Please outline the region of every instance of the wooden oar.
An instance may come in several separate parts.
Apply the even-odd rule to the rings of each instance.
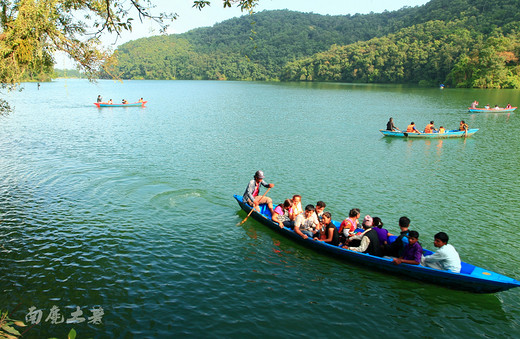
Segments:
[[[254,202],[251,210],[248,214],[245,219],[238,224],[236,225],[238,226],[242,225],[247,220],[254,210],[255,209],[254,206]],[[271,188],[270,186],[266,191],[261,197],[260,200],[262,200],[264,198]]]

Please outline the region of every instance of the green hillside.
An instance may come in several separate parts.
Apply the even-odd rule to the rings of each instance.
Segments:
[[[301,13],[284,10],[278,11],[265,11],[252,15],[228,20],[210,27],[196,29],[183,34],[139,39],[120,46],[117,51],[119,62],[118,74],[123,78],[138,79],[224,79],[236,80],[245,79],[255,80],[278,79],[283,66],[289,62],[326,50],[335,43],[344,45],[388,34],[404,27],[406,22],[410,22],[410,8],[394,12],[367,15],[327,16],[309,13]]]
[[[225,21],[208,28],[199,28],[183,34],[139,39],[120,46],[116,52],[119,62],[115,74],[125,79],[187,79],[325,81],[437,84],[442,82],[454,86],[473,87],[518,88],[519,63],[520,0],[433,0],[423,6],[376,14],[333,16],[287,11],[266,11]]]

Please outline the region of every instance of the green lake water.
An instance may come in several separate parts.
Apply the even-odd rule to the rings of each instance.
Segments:
[[[433,249],[433,234],[445,230],[464,261],[519,279],[520,170],[520,113],[470,114],[466,109],[473,100],[492,105],[520,104],[520,91],[502,90],[429,89],[401,86],[334,84],[177,81],[103,81],[93,84],[80,80],[62,80],[49,83],[25,85],[24,91],[5,94],[15,111],[0,119],[0,309],[10,310],[13,317],[24,321],[31,307],[42,312],[42,321],[23,336],[29,338],[65,337],[73,327],[81,338],[224,337],[321,338],[484,337],[520,337],[520,289],[485,295],[457,291],[355,266],[299,246],[250,218],[243,226],[235,226],[245,217],[232,195],[241,194],[257,169],[265,171],[266,180],[276,185],[268,194],[277,202],[300,193],[304,204],[324,200],[334,219],[342,220],[351,208],[359,207],[362,215],[380,216],[390,232],[398,233],[397,221],[403,214],[410,218],[424,248]],[[469,139],[431,140],[385,139],[379,132],[391,115],[400,129],[413,120],[422,129],[430,120],[451,130],[463,119],[479,132]],[[96,108],[93,104],[98,94],[118,102],[143,97],[149,102],[145,108]],[[49,316],[56,305],[65,322],[54,324]],[[86,319],[103,308],[101,324],[91,323]],[[67,323],[79,308],[85,322]]]

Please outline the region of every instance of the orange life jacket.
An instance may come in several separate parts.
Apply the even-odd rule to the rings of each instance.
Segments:
[[[409,133],[413,133],[414,131],[414,125],[410,124],[411,125],[408,125],[406,132]]]
[[[424,132],[425,133],[432,133],[433,125],[434,124],[429,124],[425,127]]]

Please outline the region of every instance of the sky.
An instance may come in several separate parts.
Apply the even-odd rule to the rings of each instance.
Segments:
[[[371,12],[380,13],[386,10],[391,11],[397,10],[407,6],[413,7],[423,5],[430,0],[259,0],[255,12],[266,10],[287,9],[295,11],[334,15],[361,14],[367,14]],[[248,14],[237,8],[229,8],[223,9],[223,0],[211,0],[211,5],[200,11],[192,7],[194,0],[152,0],[156,6],[152,13],[172,12],[178,14],[178,18],[171,23],[167,33],[172,34],[184,33],[194,28],[212,26],[217,23],[235,17]],[[149,19],[145,19],[141,23],[134,13],[134,20],[132,32],[124,32],[120,37],[105,35],[102,40],[105,47],[114,50],[120,44],[136,39],[160,34],[158,25]],[[74,68],[73,64],[61,55],[56,55],[56,68]]]

